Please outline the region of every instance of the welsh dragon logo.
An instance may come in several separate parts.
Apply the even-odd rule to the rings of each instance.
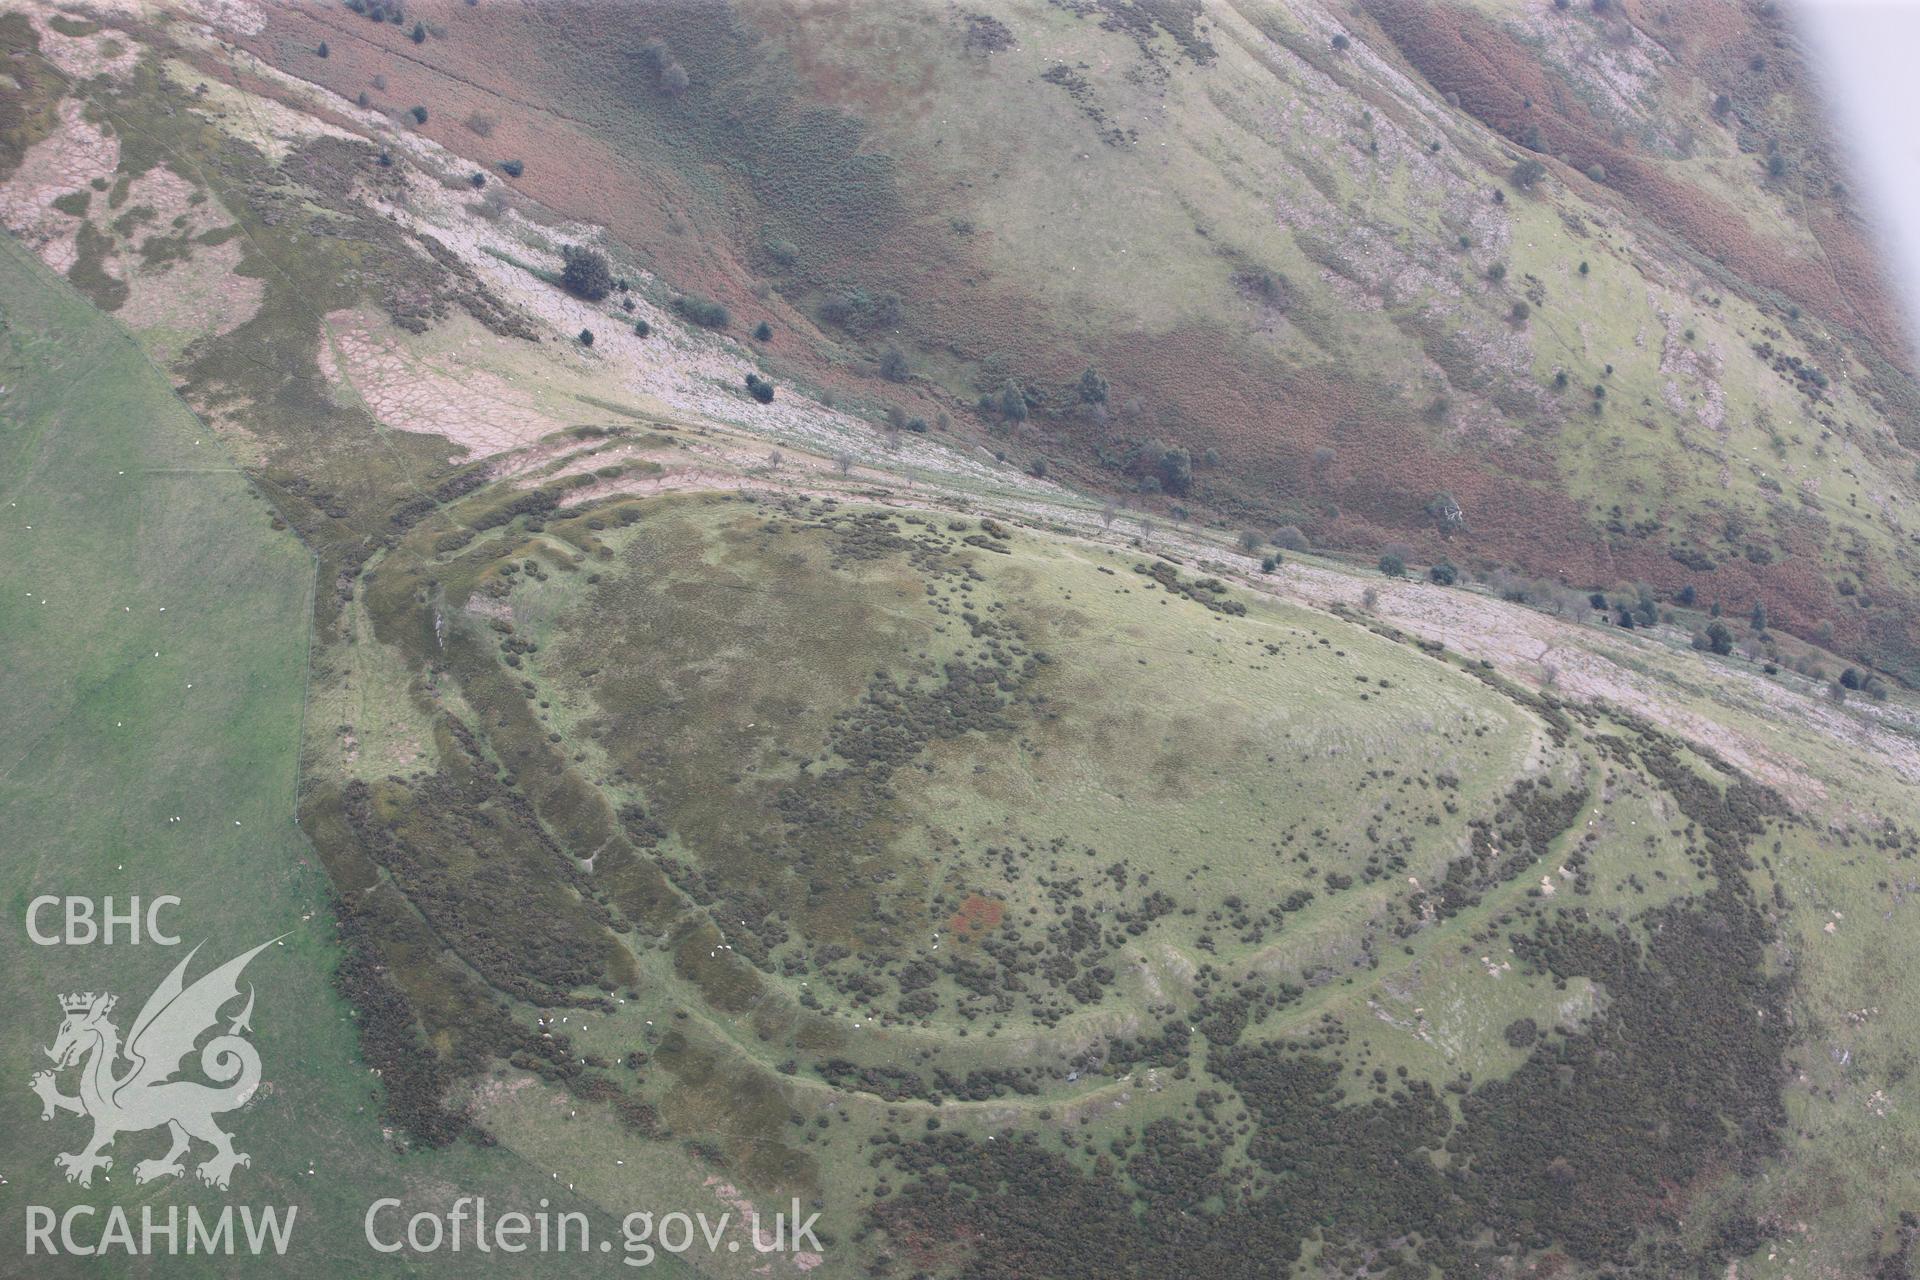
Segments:
[[[109,1019],[117,1000],[111,993],[62,995],[63,1022],[52,1046],[44,1050],[56,1068],[35,1073],[29,1084],[43,1101],[43,1121],[65,1111],[93,1119],[93,1138],[79,1152],[58,1154],[54,1160],[69,1181],[90,1187],[95,1170],[111,1170],[113,1159],[103,1153],[120,1134],[166,1126],[172,1145],[161,1158],[140,1160],[133,1168],[136,1184],[181,1175],[193,1139],[214,1147],[213,1154],[194,1170],[201,1183],[226,1190],[235,1167],[250,1165],[250,1156],[234,1149],[231,1136],[215,1124],[215,1116],[242,1106],[255,1094],[261,1077],[259,1053],[241,1033],[249,1031],[255,996],[249,984],[244,1008],[199,1051],[200,1070],[219,1087],[175,1077],[205,1032],[216,1029],[221,1009],[241,995],[237,980],[248,962],[277,939],[271,939],[185,986],[184,977],[198,946],[162,981],[142,1007],[123,1045],[118,1028]],[[56,1075],[78,1065],[78,1094],[61,1094]]]

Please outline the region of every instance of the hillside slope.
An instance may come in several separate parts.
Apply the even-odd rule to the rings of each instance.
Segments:
[[[1180,506],[1239,527],[1299,526],[1318,543],[1374,554],[1389,541],[1591,589],[1641,582],[1669,601],[1685,590],[1742,615],[1761,602],[1778,623],[1910,678],[1920,667],[1913,634],[1916,397],[1909,344],[1830,145],[1790,26],[1758,5],[1554,4],[1177,4],[782,5],[727,5],[415,7],[430,35],[316,3],[272,11],[248,47],[351,98],[381,76],[375,106],[435,102],[425,133],[480,163],[528,158],[518,189],[610,231],[676,287],[721,298],[747,327],[767,317],[785,334],[777,350],[822,378],[894,396],[928,419],[937,405],[1016,452],[1158,511]],[[1083,400],[1078,379],[1091,365],[1105,381],[1104,400]],[[329,60],[299,53],[328,38]]]

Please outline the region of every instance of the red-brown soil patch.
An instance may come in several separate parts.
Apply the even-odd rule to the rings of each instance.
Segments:
[[[976,936],[998,926],[1004,915],[1004,902],[974,894],[967,897],[948,921],[948,930],[964,938]]]

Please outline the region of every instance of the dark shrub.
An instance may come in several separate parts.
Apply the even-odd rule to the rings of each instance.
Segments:
[[[1109,383],[1094,367],[1089,366],[1080,377],[1077,386],[1078,396],[1083,404],[1105,404],[1109,396]]]
[[[1024,392],[1016,381],[1009,378],[1002,385],[994,404],[1001,415],[1010,421],[1025,421],[1028,415],[1028,408]]]
[[[568,291],[586,300],[595,301],[605,297],[611,289],[613,283],[608,261],[603,253],[590,247],[570,245],[562,249],[563,267],[561,282]]]
[[[1275,531],[1271,539],[1274,545],[1290,551],[1303,551],[1310,550],[1311,544],[1304,532],[1294,525],[1285,525]]]
[[[864,290],[856,288],[830,299],[821,306],[820,313],[823,321],[858,335],[882,328],[890,328],[899,323],[901,316],[900,298],[893,293],[871,294]]]
[[[730,315],[724,306],[717,302],[698,295],[682,295],[674,299],[675,310],[692,323],[710,329],[724,329],[730,322]]]

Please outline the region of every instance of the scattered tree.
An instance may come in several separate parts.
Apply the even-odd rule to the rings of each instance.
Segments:
[[[1282,526],[1273,533],[1271,540],[1274,545],[1283,549],[1297,552],[1311,550],[1310,540],[1298,526],[1289,524]]]
[[[568,291],[586,300],[596,301],[605,297],[612,289],[613,281],[608,260],[601,251],[586,246],[569,245],[562,248],[563,269],[560,282]]]
[[[595,335],[591,329],[583,328],[578,335],[579,342],[584,346],[590,347],[594,345]]]
[[[1191,487],[1193,472],[1191,456],[1185,447],[1157,440],[1147,443],[1140,462],[1151,469],[1147,478],[1155,482],[1157,488],[1174,495],[1185,495]]]
[[[755,328],[752,335],[755,340],[763,343],[768,341],[774,336],[769,322],[762,320]]]
[[[524,163],[517,158],[500,161],[499,168],[510,177],[519,178],[524,171]]]
[[[997,408],[1001,416],[1009,421],[1018,422],[1026,421],[1028,414],[1028,407],[1023,389],[1015,380],[1008,378],[1003,383],[999,391],[996,402]]]
[[[1109,383],[1091,364],[1079,378],[1077,386],[1078,395],[1082,404],[1091,405],[1105,404],[1109,396]]]

